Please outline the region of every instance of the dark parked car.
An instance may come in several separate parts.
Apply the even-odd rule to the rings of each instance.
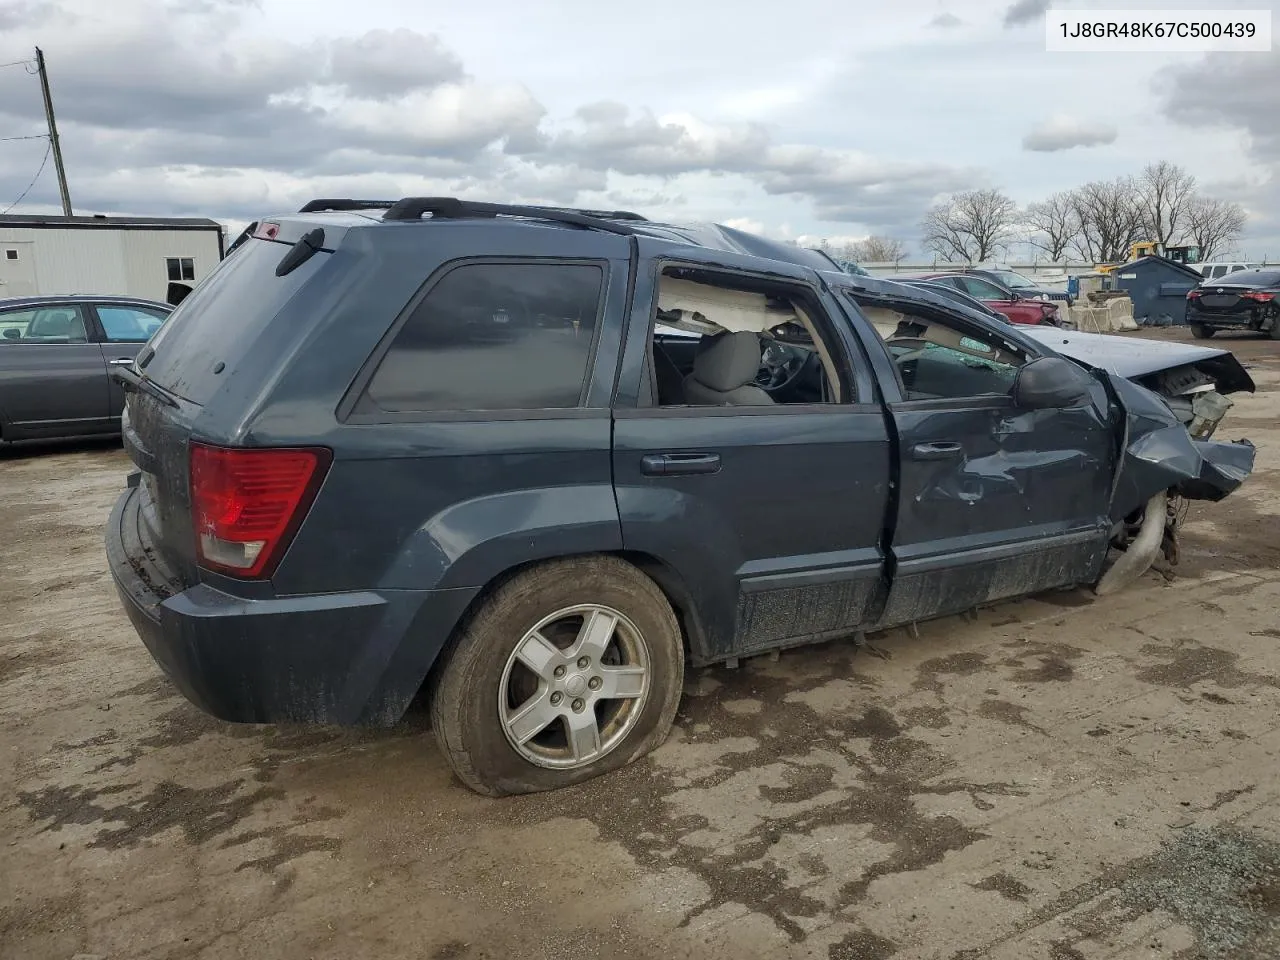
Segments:
[[[1272,339],[1280,340],[1280,268],[1264,268],[1236,271],[1224,277],[1205,281],[1187,294],[1187,319],[1194,336],[1199,339],[1209,338],[1220,330],[1249,330],[1268,333]]]
[[[165,304],[136,298],[102,296],[26,297],[0,300],[0,443],[119,434],[124,397],[121,387],[107,376],[112,366],[130,364],[143,343],[160,327],[172,308]]]
[[[931,273],[891,278],[896,280],[915,279],[950,285],[984,303],[1016,324],[1033,325],[1047,324],[1058,325],[1058,305],[1050,301],[1026,297],[992,280],[978,276],[960,273]]]
[[[896,282],[900,282],[913,287],[930,290],[952,301],[975,310],[995,320],[1005,323],[1011,322],[1006,316],[991,308],[984,302],[972,296],[953,285],[932,280],[902,279],[894,278]]]
[[[1255,456],[1250,444],[1196,441],[1160,397],[1126,379],[1066,358],[1053,344],[926,290],[836,271],[821,254],[755,238],[752,254],[732,232],[653,223],[638,217],[409,197],[380,212],[328,200],[326,209],[268,219],[181,304],[133,365],[115,374],[129,389],[124,443],[136,467],[108,522],[105,548],[122,603],[150,653],[190,701],[227,721],[391,724],[424,691],[440,747],[463,783],[490,795],[558,788],[625,765],[664,741],[680,700],[684,669],[945,615],[1010,596],[1081,583],[1106,593],[1141,573],[1176,531],[1176,497],[1221,499],[1248,476]],[[1210,393],[1254,387],[1229,352],[1213,350]],[[504,336],[480,321],[505,311]],[[1108,567],[1110,547],[1128,548]]]
[[[1031,279],[1015,271],[1005,269],[969,267],[958,272],[979,277],[989,280],[1014,292],[1020,297],[1034,299],[1046,298],[1051,300],[1064,302],[1069,306],[1074,305],[1074,298],[1065,290],[1042,286]]]

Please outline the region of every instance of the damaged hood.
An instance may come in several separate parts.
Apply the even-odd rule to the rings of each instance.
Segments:
[[[1118,520],[1132,513],[1161,491],[1172,489],[1188,499],[1218,501],[1237,489],[1253,470],[1256,450],[1248,440],[1229,442],[1192,439],[1184,425],[1159,396],[1123,377],[1099,372],[1124,414],[1122,426],[1122,458],[1112,497],[1111,519]]]
[[[1177,368],[1193,366],[1214,379],[1220,394],[1255,390],[1254,382],[1239,360],[1227,350],[1189,344],[1171,343],[1113,335],[1076,332],[1045,326],[1028,326],[1022,333],[1065,357],[1126,379],[1139,380]]]

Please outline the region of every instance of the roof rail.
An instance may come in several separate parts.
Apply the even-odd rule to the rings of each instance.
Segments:
[[[608,211],[565,207],[538,207],[534,208],[563,213],[572,213],[601,219],[644,222],[648,222],[647,218],[634,212],[618,210]]]
[[[621,211],[609,213],[550,207],[473,202],[443,197],[407,197],[397,202],[387,210],[382,219],[386,221],[415,221],[429,212],[433,219],[457,219],[490,218],[500,216],[522,217],[543,220],[605,231],[621,235],[632,235],[637,231],[624,221],[644,221],[638,214]]]
[[[385,201],[346,199],[315,199],[308,202],[300,209],[298,213],[307,213],[325,211],[348,211],[382,209],[393,206],[396,201],[389,200]]]

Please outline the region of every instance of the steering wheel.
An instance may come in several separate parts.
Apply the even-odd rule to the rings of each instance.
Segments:
[[[783,390],[791,385],[800,374],[806,363],[807,357],[799,356],[779,343],[766,341],[767,345],[762,355],[761,368],[755,381],[756,385],[771,393]]]

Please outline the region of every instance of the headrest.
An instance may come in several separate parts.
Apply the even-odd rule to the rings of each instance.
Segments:
[[[761,362],[761,347],[758,335],[750,331],[726,332],[713,340],[695,357],[692,374],[701,383],[717,392],[728,392],[752,382],[758,374]]]

